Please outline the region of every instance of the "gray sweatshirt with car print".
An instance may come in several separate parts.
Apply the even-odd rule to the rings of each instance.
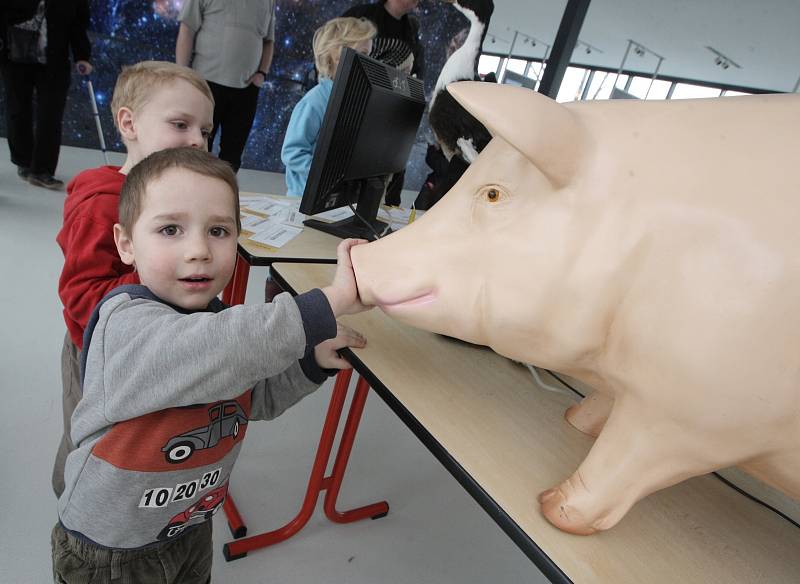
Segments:
[[[83,370],[83,395],[72,417],[72,438],[77,448],[67,458],[65,473],[66,489],[58,501],[59,517],[64,527],[85,540],[103,547],[131,549],[167,541],[208,519],[222,507],[230,476],[250,420],[274,418],[317,388],[328,376],[314,361],[313,347],[336,334],[336,322],[326,298],[319,289],[294,297],[281,293],[272,303],[225,308],[216,298],[206,311],[185,312],[157,299],[145,286],[125,286],[111,292],[97,307],[84,337]]]

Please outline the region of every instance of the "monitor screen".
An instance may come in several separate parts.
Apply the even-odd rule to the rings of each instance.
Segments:
[[[356,205],[357,217],[345,220],[354,230],[349,233],[334,233],[342,237],[353,236],[374,239],[376,227],[383,227],[375,218],[387,183],[392,174],[405,169],[425,107],[423,83],[395,68],[345,47],[337,70],[300,207],[301,212],[311,215],[349,205]],[[323,225],[312,220],[306,225],[332,232]]]

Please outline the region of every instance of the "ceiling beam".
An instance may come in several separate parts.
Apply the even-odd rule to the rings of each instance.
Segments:
[[[538,90],[541,93],[555,99],[569,63],[591,0],[568,0],[565,8],[547,65]]]

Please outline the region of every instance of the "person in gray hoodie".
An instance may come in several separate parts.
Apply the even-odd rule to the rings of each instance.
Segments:
[[[142,284],[118,287],[99,303],[85,331],[81,365],[83,393],[72,418],[72,438],[76,446],[65,462],[65,490],[58,502],[59,520],[52,533],[54,577],[57,582],[114,581],[208,583],[212,558],[210,517],[222,506],[232,470],[251,420],[274,418],[313,391],[334,371],[351,366],[336,353],[339,348],[365,346],[364,336],[335,322],[336,317],[366,309],[359,301],[349,251],[362,240],[345,240],[338,246],[338,268],[331,285],[296,296],[280,293],[272,303],[226,307],[216,298],[232,276],[240,230],[237,181],[229,165],[198,149],[179,148],[153,153],[132,169],[120,194],[120,223],[114,226],[115,243],[123,262],[136,268]]]

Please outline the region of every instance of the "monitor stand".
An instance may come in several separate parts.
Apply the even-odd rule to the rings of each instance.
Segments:
[[[379,236],[392,232],[388,229],[388,224],[377,219],[377,214],[385,191],[386,183],[383,177],[358,180],[355,186],[358,193],[358,201],[356,209],[360,218],[357,216],[331,223],[313,219],[304,220],[304,225],[333,235],[340,238],[358,238],[372,241],[376,240],[376,232]],[[371,228],[365,225],[365,221],[369,223]]]

